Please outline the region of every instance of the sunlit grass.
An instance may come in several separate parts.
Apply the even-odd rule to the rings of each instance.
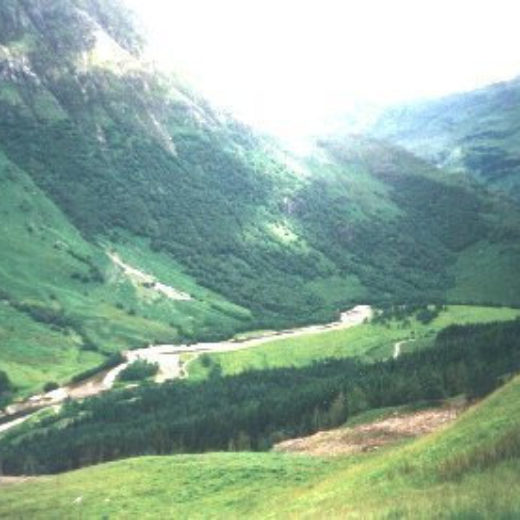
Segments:
[[[453,301],[470,301],[476,303],[498,303],[506,299],[512,302],[520,302],[520,278],[518,274],[518,267],[520,260],[520,247],[516,244],[505,245],[496,243],[480,242],[462,252],[452,270],[456,284],[448,293],[448,297]]]
[[[353,357],[368,361],[389,357],[393,355],[395,343],[402,340],[413,340],[403,345],[403,352],[430,345],[436,332],[452,324],[479,323],[508,320],[520,315],[520,310],[508,308],[461,306],[450,306],[430,323],[425,325],[414,319],[408,324],[393,321],[387,325],[368,323],[343,330],[327,331],[315,334],[275,340],[260,346],[228,353],[210,355],[213,363],[206,365],[199,359],[189,365],[189,374],[191,378],[205,378],[213,364],[217,363],[221,365],[223,374],[235,374],[250,369],[261,369],[288,366],[306,366],[319,359]]]

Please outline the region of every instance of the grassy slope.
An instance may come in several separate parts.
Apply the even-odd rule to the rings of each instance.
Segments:
[[[109,261],[101,247],[86,241],[61,212],[34,184],[27,174],[0,155],[0,204],[2,219],[0,230],[0,288],[2,292],[0,296],[0,369],[5,370],[23,395],[37,390],[48,380],[65,381],[72,375],[100,363],[107,353],[156,341],[168,342],[194,331],[211,331],[217,323],[232,330],[248,316],[246,312],[199,286],[183,273],[178,266],[163,256],[152,252],[145,245],[134,239],[117,248],[123,259],[153,274],[160,280],[192,294],[196,299],[188,302],[174,302],[145,289],[139,290]],[[77,327],[57,327],[35,319],[18,308],[19,303],[39,309],[52,309],[77,322]],[[82,281],[72,276],[89,276],[89,266],[78,257],[90,258],[105,278],[104,282],[89,279]],[[87,339],[98,347],[98,351],[80,350]]]
[[[103,361],[104,356],[94,352],[86,352],[81,350],[77,339],[72,336],[66,336],[32,320],[24,314],[16,311],[6,305],[0,305],[0,340],[2,347],[0,353],[0,369],[4,370],[12,381],[23,395],[39,391],[47,381],[66,381],[74,374],[84,369],[98,365]]]
[[[471,301],[476,304],[485,304],[505,298],[509,301],[517,301],[520,297],[520,278],[518,274],[518,258],[520,254],[520,246],[516,244],[507,245],[503,244],[493,244],[483,241],[464,251],[459,257],[456,263],[452,268],[452,272],[455,278],[455,287],[448,291],[448,300],[453,301]]]
[[[130,265],[146,273],[152,273],[161,282],[190,295],[193,300],[174,302],[141,287],[137,291],[137,307],[143,314],[152,314],[162,321],[173,324],[185,338],[189,339],[194,333],[203,334],[218,333],[222,336],[229,337],[238,328],[246,326],[252,315],[247,309],[231,303],[215,293],[197,284],[194,279],[184,272],[182,266],[163,253],[150,251],[146,240],[130,235],[125,235],[124,239],[120,239],[117,244],[108,246],[115,249],[123,260]]]
[[[405,326],[401,323],[392,323],[388,326],[370,323],[343,330],[326,332],[305,336],[275,340],[264,345],[235,352],[210,355],[213,361],[220,364],[224,374],[233,374],[254,368],[260,369],[284,366],[302,366],[310,364],[315,360],[324,358],[357,356],[369,360],[392,356],[395,342],[412,338],[419,340],[415,346],[413,342],[403,345],[402,351],[426,344],[429,338],[433,338],[434,334],[441,329],[452,324],[479,323],[510,319],[520,315],[520,309],[461,306],[449,306],[447,311],[441,313],[437,318],[426,326],[415,320]],[[200,358],[190,362],[188,370],[191,378],[205,378],[212,366],[205,366]]]
[[[520,420],[518,413],[518,400],[520,396],[520,378],[517,378],[482,403],[468,411],[452,426],[404,447],[377,455],[361,464],[354,464],[345,471],[340,471],[321,483],[298,504],[298,508],[314,515],[328,511],[339,516],[355,508],[362,517],[386,515],[417,517],[447,516],[476,518],[478,514],[496,518],[502,513],[509,513],[511,518],[520,513],[520,481],[518,477],[519,463]],[[342,497],[343,504],[339,503],[338,497]]]
[[[192,518],[281,517],[389,518],[515,518],[520,512],[519,446],[520,418],[518,411],[520,395],[520,378],[517,377],[482,403],[475,406],[449,427],[410,444],[355,458],[322,459],[309,457],[272,454],[212,454],[196,456],[146,457],[102,465],[54,477],[45,477],[36,482],[5,487],[0,495],[0,515],[5,518],[48,518],[51,510],[56,517],[126,518],[188,517]]]

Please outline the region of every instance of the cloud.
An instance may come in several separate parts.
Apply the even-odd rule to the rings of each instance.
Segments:
[[[303,124],[312,125],[315,120],[360,100],[385,103],[413,98],[430,97],[467,89],[514,76],[520,71],[520,33],[516,27],[520,12],[514,1],[438,1],[402,0],[385,1],[285,0],[212,1],[194,0],[166,2],[158,0],[127,0],[143,17],[150,30],[153,52],[160,61],[184,69],[197,79],[204,92],[219,103],[228,106],[250,121],[289,133],[301,129]]]

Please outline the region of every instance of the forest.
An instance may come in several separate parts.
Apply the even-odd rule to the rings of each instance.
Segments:
[[[267,450],[278,441],[342,425],[349,417],[366,410],[422,401],[437,402],[449,397],[464,394],[471,400],[487,395],[520,370],[520,319],[511,322],[447,327],[438,333],[431,347],[385,361],[367,364],[351,359],[317,362],[306,368],[287,368],[245,372],[239,375],[222,377],[217,367],[207,382],[176,381],[159,385],[146,383],[137,388],[111,392],[94,398],[66,403],[60,413],[43,417],[34,426],[7,433],[0,442],[0,468],[7,474],[54,473],[129,456],[150,454],[191,453],[228,450]]]

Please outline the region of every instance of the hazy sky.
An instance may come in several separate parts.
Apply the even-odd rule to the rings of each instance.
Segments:
[[[308,127],[314,120],[358,101],[390,102],[413,98],[428,97],[472,88],[520,74],[520,2],[499,0],[486,1],[446,0],[342,0],[124,0],[141,14],[158,59],[190,73],[206,95],[250,121],[281,132],[290,133]]]

